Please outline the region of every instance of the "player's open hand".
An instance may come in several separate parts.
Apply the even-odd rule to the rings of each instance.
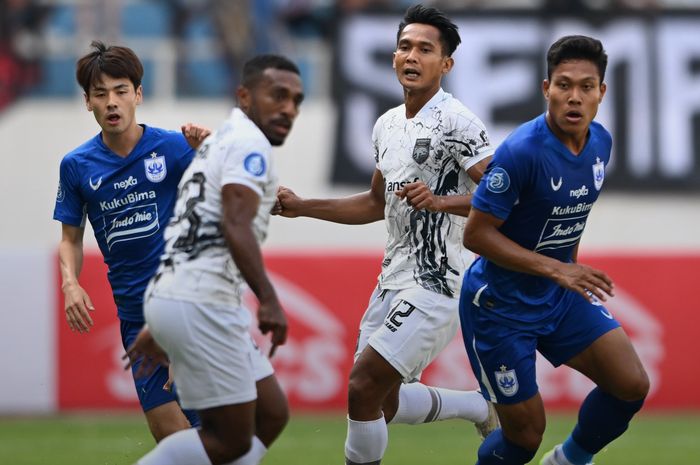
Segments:
[[[614,284],[610,277],[603,271],[585,265],[574,263],[562,263],[553,279],[561,286],[574,291],[580,294],[590,302],[593,303],[597,300],[605,302],[608,296],[614,296]]]
[[[291,218],[299,216],[299,210],[302,200],[290,189],[280,185],[277,192],[277,200],[271,211],[271,214],[278,215]]]
[[[426,210],[432,212],[436,212],[441,210],[441,198],[433,194],[433,193],[425,183],[421,181],[416,181],[405,185],[401,190],[394,192],[398,197],[406,200],[407,204],[411,206],[416,210]]]
[[[133,376],[137,378],[151,374],[158,365],[169,366],[169,361],[167,355],[163,349],[158,345],[146,325],[141,330],[132,344],[130,345],[122,359],[127,360],[125,370],[140,361],[140,365]]]
[[[89,312],[94,311],[94,307],[89,296],[83,288],[77,283],[72,283],[63,286],[65,316],[70,329],[82,333],[88,332],[94,324]]]
[[[263,335],[271,331],[271,340],[272,344],[269,354],[270,359],[273,356],[278,346],[286,342],[288,329],[287,322],[284,312],[277,298],[269,300],[271,302],[261,302],[258,311],[258,326]]]
[[[206,138],[211,134],[211,130],[205,127],[190,123],[181,126],[181,131],[189,145],[196,150]]]

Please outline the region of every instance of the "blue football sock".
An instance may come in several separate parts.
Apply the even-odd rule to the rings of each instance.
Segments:
[[[591,462],[593,456],[626,431],[631,419],[642,407],[644,399],[629,402],[621,400],[607,393],[597,387],[588,394],[579,411],[578,422],[570,436],[563,444],[563,451],[567,459],[574,465],[582,465]]]
[[[478,460],[476,465],[522,465],[528,463],[535,455],[536,451],[529,451],[513,443],[504,437],[500,428],[491,433],[482,443],[478,451]]]

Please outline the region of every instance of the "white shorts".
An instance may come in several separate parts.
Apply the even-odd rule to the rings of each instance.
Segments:
[[[151,332],[156,340],[168,353],[180,403],[183,408],[200,410],[220,406],[249,402],[257,399],[256,382],[273,374],[273,369],[269,361],[256,346],[249,332],[250,314],[244,309],[174,300],[151,296],[144,302],[144,315]]]
[[[421,288],[413,288],[402,290],[381,290],[377,287],[370,298],[369,305],[361,321],[355,360],[368,344],[374,349],[401,374],[405,382],[418,381],[422,372],[453,339],[459,327],[458,300]]]

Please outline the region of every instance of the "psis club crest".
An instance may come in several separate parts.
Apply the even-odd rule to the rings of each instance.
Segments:
[[[599,157],[596,157],[596,163],[592,165],[594,184],[595,188],[599,191],[602,187],[604,181],[605,173],[605,169],[604,164]]]
[[[494,372],[495,377],[498,388],[504,396],[510,397],[514,396],[518,392],[519,386],[517,376],[514,369],[507,370],[505,365],[500,366],[500,371]]]
[[[167,171],[165,160],[164,156],[160,156],[155,152],[150,153],[150,158],[146,158],[144,161],[145,165],[145,173],[148,180],[155,183],[161,182],[166,177]]]

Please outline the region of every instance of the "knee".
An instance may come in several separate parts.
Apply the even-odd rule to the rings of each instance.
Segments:
[[[511,418],[507,423],[503,423],[502,427],[504,435],[509,441],[529,451],[537,451],[542,441],[544,432],[546,426],[546,422],[544,418],[519,418],[515,420]]]
[[[353,371],[350,376],[348,387],[348,403],[352,406],[370,403],[375,396],[374,394],[375,386],[370,377],[358,372]],[[376,403],[381,404],[381,399]]]
[[[284,405],[277,406],[274,410],[270,409],[266,410],[257,420],[256,425],[256,435],[268,448],[272,443],[282,432],[288,423],[289,419],[289,410],[288,406],[285,402]]]
[[[642,366],[640,366],[635,375],[628,377],[627,381],[618,396],[621,400],[630,402],[642,400],[648,395],[650,388],[650,383],[648,375]]]
[[[240,434],[230,434],[225,437],[215,436],[214,440],[208,442],[207,446],[207,451],[213,463],[229,463],[241,457],[247,453],[252,446],[252,436]]]
[[[149,421],[149,428],[153,437],[157,443],[178,431],[190,428],[190,425],[186,417],[183,414],[182,418],[174,418],[169,421]]]

